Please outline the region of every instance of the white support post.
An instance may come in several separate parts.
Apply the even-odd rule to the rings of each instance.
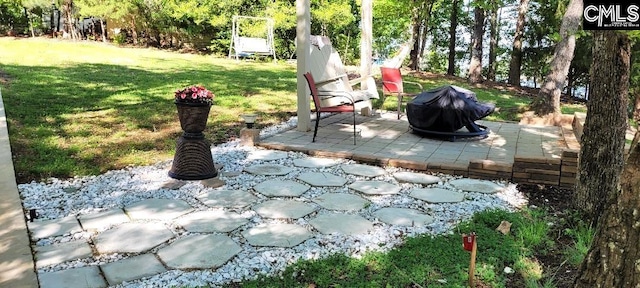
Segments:
[[[361,77],[369,77],[372,73],[372,53],[373,55],[372,46],[372,0],[362,0],[361,9],[361,29],[362,29],[361,33],[360,54],[361,66],[360,71]],[[367,81],[362,81],[361,86],[361,90],[367,90]]]
[[[303,74],[308,71],[308,65],[307,60],[310,49],[310,0],[296,0],[296,9],[297,19],[296,36],[297,46],[296,50],[297,60],[297,115],[298,118],[297,129],[299,131],[305,132],[309,131],[311,126],[310,121],[310,98],[306,81]]]

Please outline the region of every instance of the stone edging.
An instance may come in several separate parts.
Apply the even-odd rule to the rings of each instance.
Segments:
[[[298,147],[292,147],[280,144],[266,143],[258,143],[257,145],[267,149],[298,152],[304,153],[315,157],[350,159],[365,164],[398,167],[420,171],[428,171],[481,179],[494,180],[507,180],[515,183],[532,184],[541,184],[559,186],[566,188],[573,189],[577,172],[578,150],[564,150],[560,159],[537,157],[526,157],[514,156],[514,164],[505,162],[482,159],[471,159],[468,166],[437,163],[432,163],[390,158],[383,158],[370,155],[347,152],[337,152],[309,149]]]
[[[0,204],[0,239],[2,239],[2,244],[0,247],[0,287],[38,287],[37,277],[35,271],[32,253],[25,220],[15,178],[15,171],[13,166],[11,150],[8,134],[5,110],[0,90]]]

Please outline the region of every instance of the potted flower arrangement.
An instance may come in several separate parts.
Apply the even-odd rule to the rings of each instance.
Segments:
[[[212,104],[215,97],[213,93],[201,85],[196,85],[180,89],[175,92],[174,102],[176,105],[182,129],[188,133],[200,133],[205,129],[208,116]]]
[[[177,141],[173,164],[169,172],[169,176],[176,179],[185,180],[201,180],[216,177],[218,173],[214,165],[210,148],[210,143],[205,138],[203,132],[206,127],[209,114],[215,95],[200,84],[175,91],[174,100],[177,109],[181,127],[184,133]]]

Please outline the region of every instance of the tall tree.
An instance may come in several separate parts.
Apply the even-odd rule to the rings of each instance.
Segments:
[[[459,2],[458,0],[453,0],[451,12],[450,17],[449,38],[449,42],[448,63],[447,74],[452,76],[455,74],[456,44],[456,32],[458,24]]]
[[[560,30],[561,41],[556,45],[553,58],[549,72],[541,88],[537,98],[532,102],[531,107],[538,116],[552,115],[556,116],[560,114],[560,98],[574,53],[576,37],[582,19],[583,5],[583,0],[570,0],[569,4],[563,18]]]
[[[413,8],[411,13],[412,17],[412,40],[413,46],[410,52],[409,57],[410,57],[408,67],[414,70],[419,70],[420,60],[420,48],[422,36],[423,17],[422,9],[424,4],[427,1],[413,0]]]
[[[593,63],[591,67],[591,95],[587,105],[588,112],[585,121],[584,132],[582,137],[576,188],[576,206],[586,214],[595,224],[602,213],[605,203],[609,203],[617,190],[624,161],[624,154],[625,136],[627,124],[627,98],[629,87],[629,42],[625,36],[611,31],[607,32],[598,31],[594,33],[593,58]]]
[[[423,19],[423,23],[420,34],[421,36],[421,43],[419,53],[419,58],[422,62],[422,55],[424,55],[424,50],[426,49],[428,36],[427,36],[429,29],[434,0],[429,0],[424,2],[424,6],[421,10],[423,14],[422,19]]]
[[[518,9],[518,16],[516,24],[516,29],[514,35],[513,45],[509,67],[508,83],[512,85],[520,86],[520,82],[522,61],[522,40],[524,31],[525,19],[529,4],[529,0],[521,0]]]
[[[62,4],[64,18],[65,18],[64,30],[69,34],[71,39],[76,40],[81,38],[76,27],[76,19],[74,13],[74,4],[73,0],[64,0]]]
[[[640,273],[638,273],[638,264],[640,260],[640,214],[638,210],[640,206],[640,148],[637,144],[640,137],[640,133],[636,133],[627,159],[620,177],[620,185],[616,187],[606,186],[601,189],[610,189],[606,192],[611,196],[600,199],[605,204],[603,213],[598,222],[594,239],[591,247],[581,265],[573,287],[640,287]],[[602,77],[600,86],[605,83],[605,79],[610,80],[608,84],[611,89],[620,85],[624,88],[628,88],[630,60],[630,44],[627,36],[614,31],[599,31],[594,33],[594,42],[601,50],[594,49],[592,80]],[[618,98],[626,98],[628,89],[616,89],[621,93],[611,97]],[[600,97],[594,90],[590,101]],[[621,141],[625,140],[623,135],[611,135]],[[600,110],[589,110],[589,113],[602,114]],[[626,106],[618,114],[626,114]],[[611,115],[602,115],[606,118]],[[586,134],[583,139],[588,138]]]
[[[495,81],[496,79],[497,62],[496,62],[498,43],[499,18],[498,11],[499,9],[497,0],[491,0],[490,3],[489,19],[490,29],[489,59],[487,75],[487,79],[491,81]]]
[[[482,81],[482,65],[483,45],[484,25],[485,15],[485,11],[481,4],[476,2],[474,10],[474,22],[472,40],[472,46],[471,59],[469,67],[469,82],[473,84],[478,83]]]

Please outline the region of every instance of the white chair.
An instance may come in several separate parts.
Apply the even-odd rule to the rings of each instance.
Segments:
[[[379,99],[379,96],[374,77],[359,78],[350,80],[338,53],[333,47],[330,40],[326,37],[312,35],[308,61],[310,70],[317,88],[322,107],[329,107],[350,104],[345,101],[344,95],[347,94],[355,103],[355,109],[364,115],[368,115],[372,107],[371,99]],[[352,86],[362,83],[366,83],[367,90],[354,90]]]

